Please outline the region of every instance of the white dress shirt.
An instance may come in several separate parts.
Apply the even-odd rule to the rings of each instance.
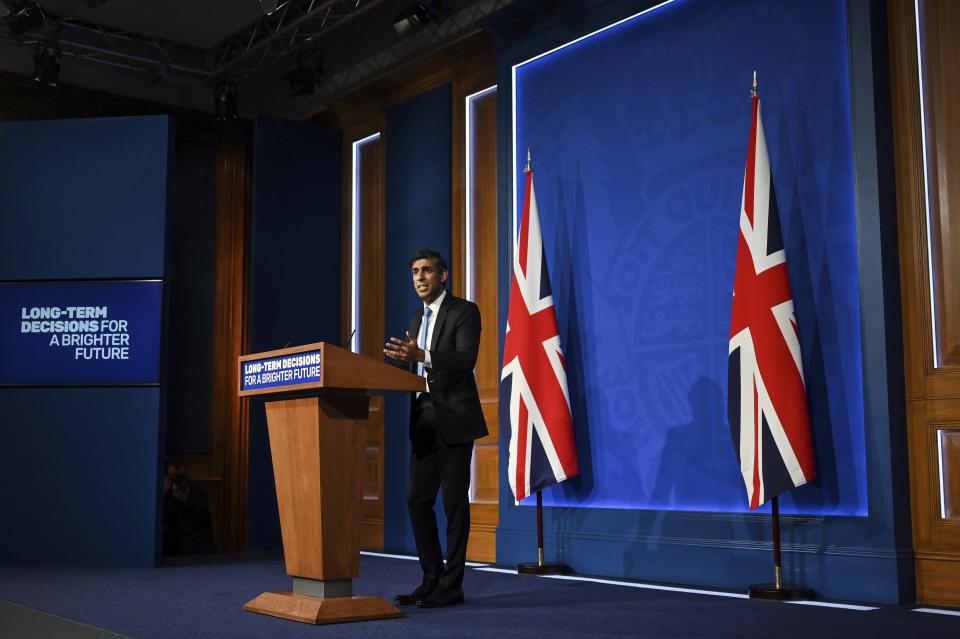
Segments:
[[[429,307],[431,310],[431,315],[428,322],[425,344],[419,345],[424,351],[424,360],[423,364],[424,370],[423,374],[426,378],[428,373],[427,369],[432,367],[429,347],[431,343],[434,328],[440,307],[446,295],[445,288],[441,293],[432,303],[424,305],[424,310]],[[427,383],[426,392],[430,392],[429,383]],[[422,334],[423,329],[422,325],[418,334]]]

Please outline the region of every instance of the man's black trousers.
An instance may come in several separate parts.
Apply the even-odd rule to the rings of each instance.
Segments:
[[[412,445],[407,501],[424,583],[437,584],[439,589],[457,591],[461,590],[464,573],[470,522],[469,488],[473,443],[448,445],[440,435],[432,400],[427,392],[414,399],[411,433]],[[447,563],[444,567],[434,506],[438,490],[442,490],[444,511],[447,519]]]

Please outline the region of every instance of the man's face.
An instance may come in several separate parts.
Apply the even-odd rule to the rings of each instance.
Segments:
[[[436,300],[442,291],[447,278],[447,271],[439,269],[435,260],[423,258],[414,262],[411,268],[414,287],[419,297],[427,304],[429,304]]]

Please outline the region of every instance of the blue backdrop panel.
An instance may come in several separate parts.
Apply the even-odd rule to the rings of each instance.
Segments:
[[[545,493],[545,504],[731,512],[748,509],[726,418],[727,358],[732,288],[744,167],[749,137],[751,71],[758,70],[763,116],[798,318],[820,478],[781,499],[784,512],[865,516],[867,504],[860,317],[845,4],[831,0],[804,2],[680,0],[517,68],[516,76],[516,161],[519,168],[531,148],[541,217],[562,338],[567,350],[571,396],[584,475]]]
[[[0,182],[3,193],[0,218],[0,279],[152,277],[164,275],[164,238],[170,125],[166,116],[0,123]]]
[[[154,564],[158,543],[160,404],[160,388],[12,388],[0,390],[4,418],[0,425],[0,500],[4,504],[5,524],[0,533],[1,561],[145,565]],[[163,276],[167,190],[171,127],[168,117],[143,117],[0,123],[0,174],[3,196],[0,211],[0,279],[134,278]]]
[[[256,120],[253,148],[253,196],[249,317],[250,353],[321,341],[340,344],[346,336],[341,335],[339,312],[340,289],[340,137],[338,131],[320,126],[265,118]],[[250,406],[250,428],[248,513],[249,545],[252,549],[273,549],[281,547],[278,513],[263,400],[252,398]]]
[[[677,57],[699,44],[688,42],[685,25],[664,21],[671,11],[679,10],[702,42],[721,40],[734,27],[715,12],[729,7],[743,23],[754,25],[743,39],[768,44],[771,28],[778,31],[776,37],[795,46],[798,65],[816,49],[834,50],[846,35],[849,60],[832,63],[848,65],[851,97],[847,103],[833,96],[846,90],[845,79],[828,91],[821,85],[795,100],[828,100],[838,108],[838,126],[849,117],[854,161],[845,172],[828,175],[819,148],[830,148],[830,162],[843,160],[844,154],[836,149],[834,135],[815,139],[816,149],[786,136],[785,118],[774,118],[769,107],[792,93],[769,89],[774,80],[760,68],[767,130],[770,138],[775,180],[782,181],[783,157],[794,160],[794,172],[805,180],[789,187],[778,184],[781,210],[790,210],[792,222],[784,234],[797,238],[797,210],[806,188],[822,189],[821,205],[844,215],[821,226],[817,243],[830,244],[833,231],[856,223],[857,235],[842,251],[851,255],[850,266],[860,284],[846,299],[834,294],[834,306],[814,308],[817,328],[825,336],[831,323],[823,308],[833,308],[837,318],[843,318],[837,309],[856,304],[870,312],[859,313],[857,342],[861,347],[863,361],[853,362],[855,374],[861,376],[862,396],[846,387],[843,392],[848,411],[861,412],[866,470],[865,508],[857,507],[860,516],[805,515],[787,517],[781,529],[784,545],[783,566],[785,582],[809,584],[820,596],[868,601],[901,602],[913,600],[913,562],[907,489],[899,295],[895,213],[888,191],[893,180],[889,110],[889,87],[886,83],[886,26],[884,9],[866,0],[809,4],[822,18],[813,30],[806,3],[718,2],[678,0],[638,19],[659,26],[672,24],[675,46],[662,44],[653,53],[669,57],[672,51]],[[771,579],[770,521],[768,513],[698,512],[671,507],[659,509],[593,507],[546,507],[544,520],[547,557],[568,563],[576,572],[737,588]],[[512,66],[657,4],[654,0],[611,0],[599,4],[585,0],[562,5],[566,11],[554,16],[526,14],[523,6],[512,7],[488,25],[501,44],[498,54],[501,165],[499,203],[501,298],[509,292],[510,227],[514,185],[511,120],[512,106]],[[579,181],[574,168],[572,179],[540,178],[550,153],[534,154],[542,216],[547,205],[566,208],[567,249],[576,263],[591,264],[603,256],[584,252],[592,244],[575,240],[577,234],[589,234],[609,224],[610,207],[592,209],[579,203],[591,201],[591,185],[582,177],[589,172],[582,161]],[[529,561],[535,556],[536,532],[534,509],[513,506],[506,480],[506,442],[501,438],[501,500],[497,542],[498,563]],[[735,98],[736,128],[745,132],[725,161],[737,163],[724,174],[736,183],[734,194],[723,196],[724,209],[733,201],[732,230],[713,219],[711,228],[735,238],[749,114],[748,92],[750,68],[743,69],[748,84]],[[599,475],[592,466],[603,462],[581,420],[578,440],[584,476],[554,493],[575,489],[579,495],[588,494]],[[567,316],[562,321],[570,371],[588,370],[581,360],[592,356],[586,344],[577,344],[576,335],[595,335],[595,329],[584,330],[579,315]],[[707,417],[694,411],[695,404],[720,405],[709,412],[718,423],[723,421],[724,386],[710,379],[691,387],[693,395],[707,398],[688,407],[688,417],[675,423],[694,423]],[[804,267],[814,246],[811,222],[802,219],[801,247],[799,261],[790,257],[795,297],[812,296],[803,292]],[[573,307],[579,309],[593,287],[575,288],[577,274],[561,273],[554,277],[554,293],[577,301]],[[855,214],[842,203],[825,199],[835,191],[821,185],[852,181],[855,192]],[[699,454],[702,446],[692,429],[666,452],[671,460],[686,454]],[[710,435],[735,468],[735,456],[723,422]],[[597,288],[624,274],[613,269],[592,273]],[[817,295],[825,285],[835,286],[837,272],[823,270],[816,282]],[[603,384],[618,384],[618,372],[593,365]],[[576,206],[589,217],[573,227],[569,211]],[[709,204],[707,185],[700,185],[695,203]],[[713,16],[709,29],[691,12],[695,9]],[[844,71],[831,66],[821,70],[826,77],[844,77]],[[688,484],[672,481],[672,492],[690,494]],[[547,142],[557,143],[573,132],[561,128]],[[556,102],[557,110],[576,109],[577,100]],[[714,340],[726,360],[726,334]],[[820,459],[821,471],[837,467],[838,461]],[[812,396],[832,397],[835,390],[810,390]],[[816,413],[834,405],[823,403],[813,406],[815,420],[823,420]],[[526,20],[526,36],[517,37],[516,26]],[[652,86],[646,100],[665,99]],[[587,406],[574,402],[575,415],[585,415]],[[822,222],[821,209],[802,210]],[[701,122],[696,109],[683,122]],[[792,154],[805,147],[810,154],[797,160]],[[699,110],[709,112],[713,105],[701,99]],[[777,57],[765,48],[761,63]],[[571,380],[575,397],[583,380]],[[676,180],[666,180],[664,189],[670,193]],[[642,251],[634,250],[634,262],[645,264],[641,261]],[[679,126],[660,128],[678,136]],[[743,486],[737,481],[731,487],[743,496]],[[807,27],[786,29],[800,19]],[[636,37],[637,46],[656,36]],[[630,178],[648,184],[643,173]],[[649,247],[649,253],[661,260],[664,256]],[[655,247],[658,236],[649,237],[647,244]],[[506,308],[501,307],[501,326],[506,320]],[[590,112],[583,112],[582,121],[591,122]],[[778,130],[778,149],[773,142],[775,126]],[[796,145],[785,153],[784,140]],[[826,354],[828,340],[818,336],[823,347]],[[796,192],[788,199],[783,192],[792,188]],[[854,432],[848,449],[856,450]],[[732,274],[732,254],[725,268]],[[729,245],[717,239],[718,251]],[[668,373],[674,363],[663,359]],[[683,260],[672,265],[683,272]],[[668,164],[658,174],[669,176]],[[720,50],[715,56],[722,60],[727,53]],[[737,51],[744,45],[726,43]],[[594,160],[602,162],[602,154],[594,153]],[[845,448],[834,441],[833,451]],[[501,404],[501,424],[506,421]],[[721,318],[725,334],[727,319]],[[822,487],[832,483],[824,477]],[[809,183],[813,172],[818,181]],[[650,436],[644,431],[638,441]],[[558,498],[571,499],[569,492]],[[564,198],[555,204],[559,192]]]
[[[387,336],[401,337],[408,326],[411,314],[422,304],[414,291],[408,261],[418,248],[430,248],[439,252],[450,262],[451,238],[451,88],[448,83],[398,105],[387,112],[386,153],[386,236],[389,240],[386,245],[385,314]],[[410,401],[407,394],[388,395],[385,404],[385,474],[384,541],[386,550],[413,553],[415,548],[406,508],[405,495],[410,447],[408,434]],[[445,527],[441,513],[441,531]]]
[[[99,388],[0,389],[0,403],[3,407],[3,444],[0,448],[0,500],[3,504],[4,525],[0,527],[0,562],[105,565],[153,566],[158,526],[158,417],[160,406],[160,388],[135,389]]]

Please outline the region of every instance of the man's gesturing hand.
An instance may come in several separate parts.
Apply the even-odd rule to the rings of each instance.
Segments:
[[[414,339],[407,330],[406,334],[407,340],[405,341],[397,338],[391,337],[389,342],[385,342],[384,354],[389,357],[396,360],[406,362],[420,362],[424,361],[424,351],[418,347],[415,339]]]

